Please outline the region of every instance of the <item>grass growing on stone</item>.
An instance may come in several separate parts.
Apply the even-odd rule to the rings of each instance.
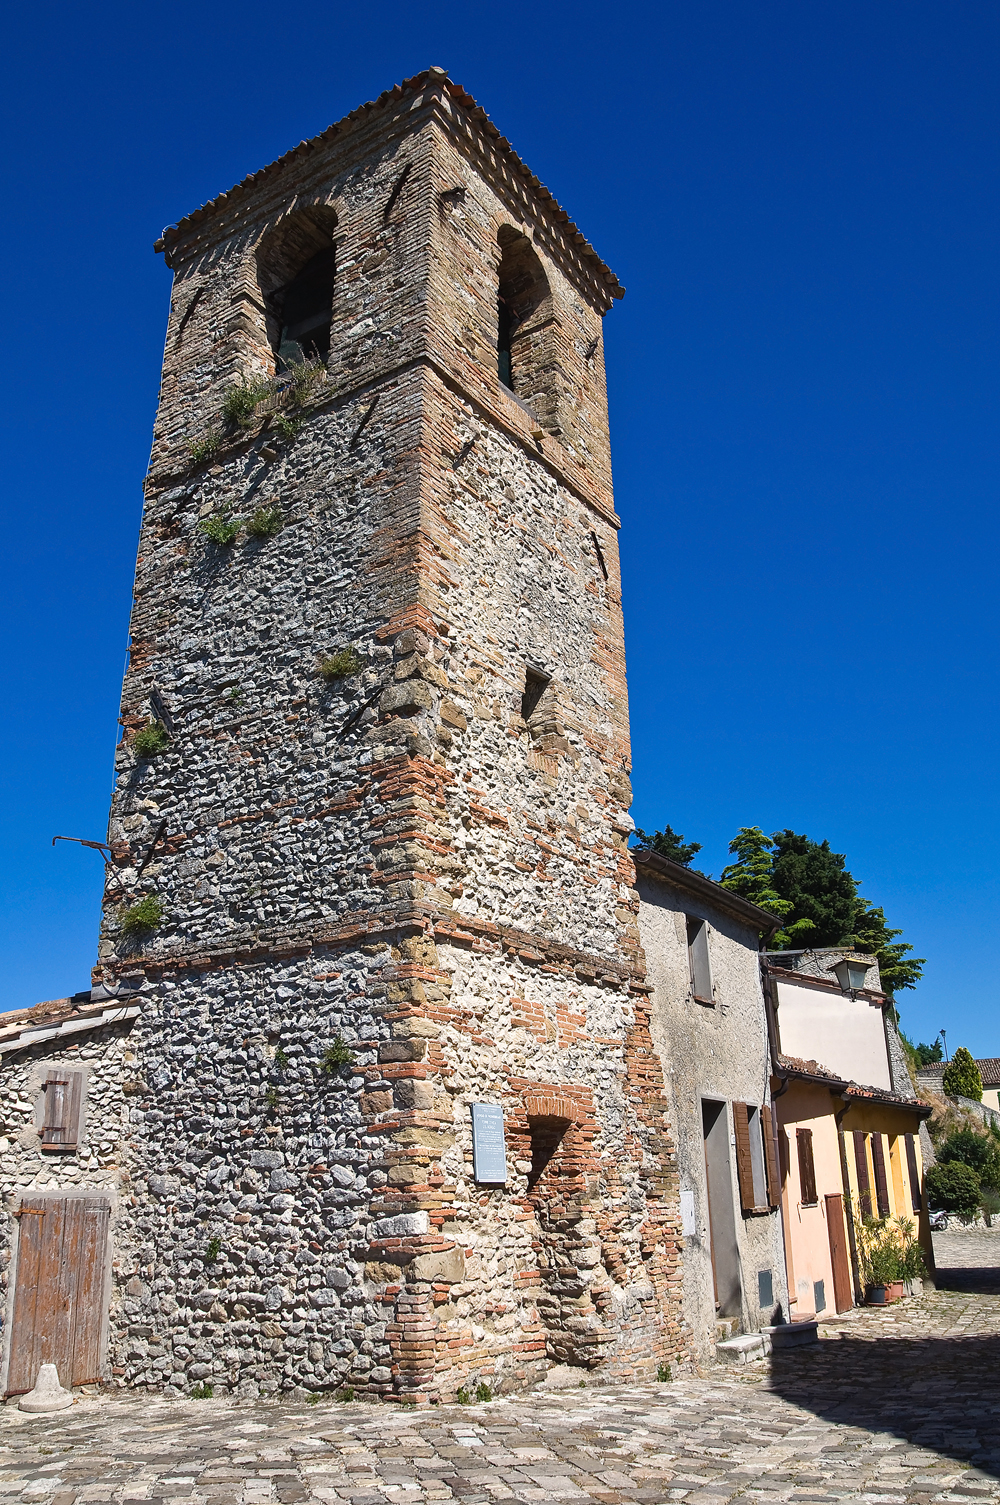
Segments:
[[[279,413],[272,419],[272,426],[275,432],[283,438],[290,441],[295,438],[302,424],[302,418],[293,419],[284,413]]]
[[[320,1065],[320,1070],[329,1075],[339,1074],[343,1067],[353,1062],[355,1058],[355,1053],[343,1040],[338,1034],[324,1052]]]
[[[193,1387],[191,1394],[191,1398],[200,1400],[213,1398],[214,1388],[211,1384],[203,1383],[199,1383]]]
[[[475,1394],[477,1402],[484,1403],[492,1400],[492,1392],[489,1386],[485,1382],[481,1381],[477,1383]]]
[[[220,514],[215,514],[200,521],[198,525],[199,531],[203,533],[210,541],[219,546],[226,546],[232,543],[238,534],[240,525],[239,520],[229,519]]]
[[[273,537],[283,528],[284,520],[281,509],[276,506],[258,508],[247,521],[246,525],[248,534],[256,539],[268,539]]]
[[[227,391],[224,396],[222,406],[222,418],[228,425],[238,428],[248,428],[252,426],[258,405],[267,397],[273,394],[274,382],[266,377],[255,377],[241,382]]]
[[[332,681],[356,675],[362,667],[362,660],[353,648],[348,647],[340,650],[322,660],[319,666],[319,671],[323,678]]]
[[[213,1236],[209,1242],[206,1251],[206,1261],[211,1263],[217,1260],[222,1248],[222,1240],[220,1236]]]
[[[150,759],[166,749],[169,744],[169,737],[164,727],[157,721],[151,720],[134,735],[131,744],[134,751],[139,758]]]
[[[216,430],[212,430],[200,439],[192,442],[188,446],[192,461],[197,465],[205,463],[216,454],[222,443],[222,437]]]
[[[142,932],[156,930],[162,921],[164,910],[163,902],[156,895],[149,895],[126,909],[121,918],[121,929],[127,935],[133,935]]]

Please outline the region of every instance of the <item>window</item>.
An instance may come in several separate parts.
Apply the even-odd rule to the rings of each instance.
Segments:
[[[863,1218],[870,1218],[872,1214],[871,1185],[869,1173],[867,1153],[867,1135],[861,1131],[854,1131],[853,1135],[860,1210]]]
[[[555,432],[555,359],[552,347],[552,314],[549,284],[541,263],[528,237],[512,226],[501,227],[498,237],[501,253],[498,275],[497,330],[497,352],[498,374],[503,385],[531,407],[540,421]]]
[[[531,1153],[531,1168],[527,1180],[528,1191],[532,1191],[555,1154],[570,1125],[568,1119],[552,1116],[529,1117],[529,1126]]]
[[[777,1206],[778,1198],[777,1168],[771,1131],[771,1115],[769,1106],[760,1107],[740,1102],[733,1102],[734,1133],[736,1144],[737,1170],[742,1210],[746,1213],[765,1213]]]
[[[79,1143],[82,1117],[84,1073],[51,1068],[46,1074],[42,1088],[41,1143],[44,1152],[60,1152],[75,1151]]]
[[[906,1134],[905,1141],[908,1175],[910,1188],[911,1208],[914,1213],[919,1213],[922,1209],[922,1202],[920,1181],[914,1137],[912,1134]]]
[[[799,1175],[800,1201],[803,1205],[814,1205],[818,1202],[817,1194],[813,1150],[813,1135],[811,1129],[797,1128],[796,1133]]]
[[[318,204],[284,217],[262,241],[257,252],[257,279],[267,315],[267,337],[275,357],[278,373],[309,359],[325,362],[329,354],[335,271],[335,251],[333,236],[337,221],[335,212],[327,205]]]
[[[714,995],[710,964],[708,944],[708,926],[705,920],[692,916],[687,916],[687,938],[690,978],[694,998],[701,1003],[714,1004]]]
[[[312,257],[293,280],[269,294],[267,302],[280,332],[275,349],[278,372],[309,359],[327,360],[329,354],[335,263],[335,252],[332,246]]]
[[[889,1216],[890,1210],[886,1170],[882,1137],[881,1133],[872,1133],[872,1156],[875,1178],[876,1206],[879,1217]]]

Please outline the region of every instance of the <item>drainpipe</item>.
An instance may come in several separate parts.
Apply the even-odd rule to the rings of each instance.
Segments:
[[[852,1104],[850,1100],[840,1094],[844,1106],[834,1115],[837,1129],[845,1209],[856,1304],[862,1304],[864,1299],[860,1276],[860,1268],[855,1225],[853,1201],[851,1194],[845,1135],[841,1122]]]

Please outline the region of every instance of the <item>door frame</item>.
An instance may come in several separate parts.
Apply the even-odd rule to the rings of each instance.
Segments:
[[[24,1200],[104,1199],[109,1205],[108,1234],[105,1256],[105,1267],[101,1284],[101,1318],[98,1345],[98,1368],[103,1374],[106,1369],[110,1319],[110,1307],[118,1202],[117,1190],[112,1186],[92,1185],[61,1188],[47,1183],[42,1186],[28,1186],[21,1189],[17,1199],[17,1206],[8,1212],[13,1226],[10,1270],[3,1311],[2,1356],[0,1360],[0,1402],[6,1397],[13,1331],[12,1317],[19,1270],[20,1213]]]

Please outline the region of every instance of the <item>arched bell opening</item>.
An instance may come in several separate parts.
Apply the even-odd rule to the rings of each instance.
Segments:
[[[336,251],[333,239],[338,217],[329,206],[315,206],[288,215],[262,242],[257,253],[258,279],[267,315],[267,332],[278,373],[309,360],[326,362],[329,356],[335,280]]]

